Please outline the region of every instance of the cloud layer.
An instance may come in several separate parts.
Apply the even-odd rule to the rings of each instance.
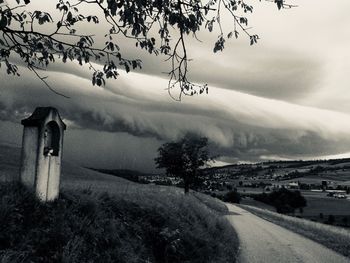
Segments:
[[[187,131],[193,131],[210,138],[215,153],[221,154],[224,161],[255,161],[270,155],[290,158],[302,156],[315,156],[345,152],[350,148],[350,116],[339,112],[308,107],[277,100],[264,98],[227,89],[212,87],[209,95],[187,98],[181,102],[172,101],[165,90],[166,80],[157,77],[135,73],[121,75],[118,81],[108,83],[106,89],[91,87],[89,76],[84,70],[70,74],[66,67],[64,71],[48,71],[50,81],[58,91],[70,96],[70,99],[63,98],[46,89],[39,80],[31,78],[28,71],[22,69],[23,76],[19,78],[4,75],[0,77],[8,84],[1,89],[0,101],[1,105],[0,118],[4,121],[18,122],[22,118],[31,113],[36,106],[52,105],[58,108],[69,126],[68,135],[71,131],[75,140],[71,139],[70,151],[80,156],[78,149],[84,149],[84,143],[78,139],[80,133],[84,140],[99,137],[93,145],[107,145],[113,140],[110,134],[124,138],[126,132],[136,141],[142,141],[144,155],[154,157],[157,148],[162,142],[175,139]],[[129,140],[123,144],[119,141],[115,150],[107,147],[101,156],[112,155],[131,144]],[[129,149],[129,157],[140,150],[140,148]],[[146,147],[144,142],[153,141]],[[90,155],[94,153],[89,149]],[[86,160],[94,158],[90,156]],[[153,158],[147,158],[151,162]]]
[[[32,112],[36,106],[56,106],[68,125],[65,144],[66,158],[76,160],[85,165],[153,170],[153,160],[158,146],[165,141],[175,139],[188,131],[194,131],[209,138],[213,152],[220,155],[223,162],[248,161],[276,158],[293,158],[315,157],[350,152],[350,96],[348,91],[350,60],[345,50],[350,42],[350,34],[343,32],[348,19],[341,11],[350,6],[348,1],[338,0],[340,8],[329,8],[327,13],[312,13],[312,20],[306,20],[313,9],[312,3],[300,3],[300,7],[282,15],[263,5],[256,6],[260,15],[254,17],[253,22],[264,37],[257,47],[249,47],[242,39],[228,44],[224,53],[215,55],[210,52],[213,40],[206,34],[201,34],[204,43],[189,41],[189,53],[195,60],[191,63],[190,74],[192,80],[210,85],[210,95],[186,98],[181,102],[172,101],[165,90],[167,79],[162,73],[169,66],[159,57],[151,57],[131,48],[125,42],[120,45],[128,57],[141,57],[144,61],[144,69],[140,72],[126,74],[122,71],[118,81],[108,81],[106,88],[93,87],[90,80],[91,72],[85,67],[59,63],[51,66],[44,74],[49,76],[48,81],[58,91],[70,97],[66,99],[51,92],[25,68],[20,68],[22,74],[20,78],[8,76],[1,70],[0,109],[0,140],[8,138],[9,131],[6,127],[13,123],[20,130],[19,120]],[[342,42],[324,35],[330,26],[328,18],[332,20],[332,30],[345,34]],[[20,131],[14,140],[20,142]],[[324,7],[329,5],[316,2]]]

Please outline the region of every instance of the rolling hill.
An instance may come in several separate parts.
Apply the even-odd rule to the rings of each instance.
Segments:
[[[60,196],[55,202],[40,203],[32,192],[19,185],[4,182],[18,178],[20,159],[20,148],[7,144],[1,144],[0,149],[0,186],[1,211],[0,224],[3,229],[0,233],[0,262],[143,262],[146,257],[148,262],[170,262],[174,258],[179,262],[235,262],[238,249],[238,241],[236,233],[224,215],[228,213],[227,207],[222,203],[210,197],[197,193],[184,196],[182,189],[173,187],[138,184],[122,178],[97,172],[66,161],[62,163],[61,189]]]

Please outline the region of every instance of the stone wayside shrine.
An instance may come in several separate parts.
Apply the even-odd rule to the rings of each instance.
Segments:
[[[22,147],[20,181],[26,186],[35,190],[37,197],[43,201],[51,201],[57,198],[59,193],[62,154],[63,140],[63,135],[66,127],[59,115],[57,109],[50,107],[38,107],[30,117],[21,121],[21,124],[24,125]]]

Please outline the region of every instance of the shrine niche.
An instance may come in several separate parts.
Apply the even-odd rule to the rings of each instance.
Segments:
[[[43,154],[46,156],[50,155],[51,156],[58,156],[60,148],[60,132],[59,127],[57,123],[53,121],[52,121],[47,124],[46,123],[44,134],[44,149]]]

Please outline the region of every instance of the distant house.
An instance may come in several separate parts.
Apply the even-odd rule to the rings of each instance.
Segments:
[[[299,183],[297,182],[289,182],[286,187],[290,189],[299,189]]]

